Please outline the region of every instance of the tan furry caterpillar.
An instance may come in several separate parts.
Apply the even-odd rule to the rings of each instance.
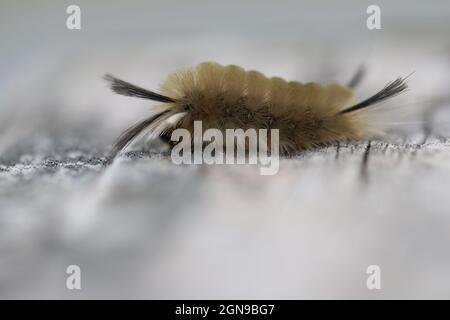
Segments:
[[[206,62],[193,68],[171,74],[161,88],[160,94],[138,87],[109,75],[104,76],[110,83],[113,91],[119,94],[144,98],[164,103],[164,110],[138,123],[127,130],[118,138],[113,150],[114,155],[123,149],[134,139],[143,133],[157,134],[169,143],[172,131],[177,128],[184,128],[190,131],[193,137],[193,122],[201,119],[204,130],[214,128],[224,131],[228,129],[279,129],[279,145],[281,154],[347,141],[358,140],[367,136],[373,132],[368,117],[367,107],[403,92],[407,87],[405,79],[400,78],[390,83],[373,96],[355,105],[351,88],[337,84],[325,85],[310,83],[288,82],[280,78],[268,78],[256,71],[247,71],[237,66],[223,66],[216,63]],[[177,118],[175,122],[167,120]]]

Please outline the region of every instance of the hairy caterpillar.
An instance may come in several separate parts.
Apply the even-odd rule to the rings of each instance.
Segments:
[[[193,68],[171,74],[161,88],[161,94],[141,88],[107,74],[105,78],[110,84],[112,90],[118,94],[143,98],[164,103],[164,110],[136,124],[123,132],[114,145],[113,154],[117,154],[138,136],[144,133],[157,134],[169,144],[172,131],[178,128],[185,128],[192,133],[194,120],[202,120],[203,129],[216,128],[220,130],[241,128],[245,130],[249,128],[260,129],[279,129],[279,138],[280,154],[287,154],[301,150],[348,141],[359,140],[373,133],[366,108],[403,92],[407,87],[404,77],[389,83],[376,94],[361,102],[354,104],[352,89],[361,76],[360,72],[355,76],[348,87],[336,84],[324,85],[313,83],[288,82],[280,78],[268,78],[256,71],[247,71],[235,65],[225,66],[207,61]]]

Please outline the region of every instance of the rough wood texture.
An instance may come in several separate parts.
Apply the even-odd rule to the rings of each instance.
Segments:
[[[130,152],[110,167],[104,167],[104,159],[73,150],[39,161],[27,160],[0,166],[1,213],[2,296],[53,297],[70,295],[54,276],[71,263],[79,264],[85,272],[86,284],[81,293],[83,297],[211,298],[236,297],[246,298],[375,297],[444,297],[448,295],[450,258],[447,247],[450,242],[449,223],[450,139],[429,138],[424,144],[375,142],[347,145],[305,153],[282,161],[279,174],[272,176],[261,176],[255,166],[174,166],[167,156],[145,152]],[[383,291],[372,292],[365,288],[366,268],[373,263],[379,265],[383,273]]]

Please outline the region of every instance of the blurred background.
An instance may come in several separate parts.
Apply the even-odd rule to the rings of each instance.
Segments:
[[[450,75],[450,4],[446,1],[220,1],[0,1],[0,298],[101,298],[196,299],[239,298],[252,299],[349,298],[450,298],[450,215],[448,192],[450,185]],[[367,142],[305,152],[281,162],[280,172],[274,176],[260,176],[257,166],[174,166],[166,154],[138,146],[109,166],[105,166],[105,154],[121,131],[151,112],[153,102],[114,95],[101,78],[107,72],[155,91],[168,73],[206,61],[233,64],[290,80],[347,83],[360,65],[367,66],[368,74],[356,92],[357,99],[366,98],[395,78],[415,72],[409,81],[410,91],[384,104],[393,131],[385,139],[372,142],[368,165],[362,166]],[[73,264],[82,267],[82,290],[66,289],[66,267]],[[382,290],[366,289],[366,267],[379,264],[382,272]],[[67,7],[73,3],[81,7],[81,30],[66,29]],[[373,3],[381,7],[381,30],[368,30],[366,8]],[[409,116],[406,122],[393,116],[398,113]]]

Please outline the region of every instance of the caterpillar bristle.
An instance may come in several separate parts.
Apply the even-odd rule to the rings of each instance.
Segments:
[[[344,114],[356,111],[361,109],[366,108],[375,104],[383,101],[389,98],[391,98],[405,91],[408,87],[406,82],[406,78],[399,77],[396,80],[389,83],[381,90],[372,96],[365,100],[349,108],[343,110],[338,113],[340,114]]]
[[[359,85],[366,74],[367,71],[365,66],[363,65],[361,65],[357,70],[349,82],[348,85],[349,88],[353,89],[357,87]]]
[[[160,123],[164,115],[166,115],[171,111],[165,110],[150,117],[144,120],[139,122],[126,130],[120,135],[114,144],[110,156],[114,157],[130,143],[139,135],[144,131],[153,125]]]
[[[115,77],[110,74],[104,75],[104,79],[110,83],[111,90],[116,93],[122,95],[142,98],[165,103],[175,102],[175,100],[163,95],[150,91],[134,85],[128,82],[122,80]]]

